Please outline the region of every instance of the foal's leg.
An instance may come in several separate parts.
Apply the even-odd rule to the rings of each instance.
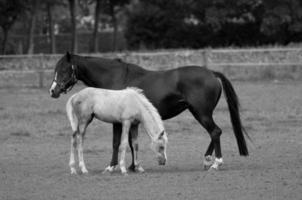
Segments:
[[[79,146],[78,147],[78,153],[79,163],[79,167],[81,171],[83,174],[88,173],[88,171],[85,165],[83,155],[83,143],[84,137],[83,139],[83,134],[79,134],[78,137]]]
[[[77,132],[74,132],[71,138],[70,156],[69,167],[70,165],[71,174],[76,174],[75,161],[75,154],[74,154],[77,147],[77,145],[76,136]]]
[[[87,127],[92,120],[93,118],[91,115],[87,120],[83,121],[83,123],[79,125],[79,134],[77,136],[79,145],[78,147],[78,151],[79,167],[80,169],[83,174],[88,173],[88,171],[85,165],[84,159],[83,156],[83,146],[84,138],[86,130]]]
[[[126,119],[123,123],[122,133],[121,142],[121,152],[120,163],[120,167],[122,174],[126,175],[127,173],[126,167],[125,164],[125,158],[126,150],[128,142],[129,129],[130,129],[131,122],[127,120]]]

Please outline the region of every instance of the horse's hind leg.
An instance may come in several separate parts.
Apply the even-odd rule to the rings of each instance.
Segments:
[[[113,149],[111,161],[109,166],[108,166],[104,169],[103,173],[110,172],[110,173],[117,169],[118,163],[118,158],[119,148],[121,140],[122,126],[120,123],[116,123],[114,124],[113,125],[113,140],[112,147]]]
[[[203,114],[202,112],[194,110],[191,107],[190,110],[197,121],[199,121],[202,126],[206,129],[210,136],[211,137],[211,141],[206,152],[205,157],[204,164],[204,168],[212,168],[217,169],[221,166],[223,162],[221,150],[220,137],[222,132],[220,128],[216,125],[212,117],[212,114]],[[213,152],[214,149],[215,151],[215,159],[213,164],[212,161],[211,156]]]
[[[214,145],[212,139],[209,145],[205,154],[203,163],[204,167],[204,169],[208,169],[213,163],[212,152],[213,154],[214,149]]]
[[[206,129],[210,135],[211,139],[209,146],[205,155],[204,165],[206,169],[208,166],[206,165],[211,163],[207,163],[211,157],[211,155],[213,151],[214,148],[215,152],[215,158],[214,162],[210,167],[210,168],[217,169],[223,164],[221,149],[220,137],[222,132],[220,128],[216,125],[212,117],[203,117],[201,121],[201,123]]]

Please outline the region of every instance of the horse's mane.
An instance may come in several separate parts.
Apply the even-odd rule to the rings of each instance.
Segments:
[[[158,125],[164,130],[164,127],[163,122],[160,115],[159,115],[158,111],[149,100],[144,94],[142,89],[135,87],[127,87],[126,90],[134,91],[135,93],[139,98],[146,109],[150,114]]]

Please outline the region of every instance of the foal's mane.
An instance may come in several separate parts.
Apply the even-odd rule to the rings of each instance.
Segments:
[[[141,101],[143,105],[146,109],[146,111],[150,113],[151,116],[154,120],[156,124],[157,123],[160,127],[162,130],[160,131],[164,130],[164,127],[163,122],[160,115],[159,115],[158,111],[149,100],[144,94],[142,89],[140,89],[136,87],[127,87],[126,90],[133,91],[134,91],[137,96],[138,96]]]

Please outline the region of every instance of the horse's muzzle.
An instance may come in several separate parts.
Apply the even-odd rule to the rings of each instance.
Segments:
[[[60,94],[61,93],[50,93],[50,96],[53,98],[59,98]]]
[[[56,90],[51,88],[50,87],[49,92],[50,96],[53,98],[59,98],[60,94],[60,92],[56,92]]]

